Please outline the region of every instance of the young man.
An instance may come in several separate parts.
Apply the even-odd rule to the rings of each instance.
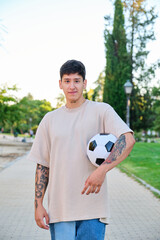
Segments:
[[[45,229],[49,229],[48,223],[50,225],[51,237],[52,240],[104,240],[105,232],[105,224],[107,224],[109,215],[108,209],[106,173],[126,158],[131,151],[135,141],[133,137],[132,132],[116,113],[111,106],[105,103],[99,103],[85,100],[83,96],[83,91],[86,87],[87,81],[85,78],[85,67],[81,62],[74,60],[70,60],[63,64],[60,70],[60,76],[59,85],[66,97],[66,105],[56,110],[45,115],[38,128],[34,142],[30,153],[29,158],[37,163],[35,187],[35,219],[38,226]],[[93,166],[87,157],[86,151],[89,140],[97,133],[113,133],[118,139],[113,148],[111,153],[104,163],[97,168]],[[48,184],[48,214],[43,206],[43,198]]]

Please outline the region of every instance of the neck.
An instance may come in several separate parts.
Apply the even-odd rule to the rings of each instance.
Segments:
[[[84,97],[81,99],[76,101],[76,100],[67,101],[66,106],[68,108],[75,108],[79,107],[84,103],[86,99]]]

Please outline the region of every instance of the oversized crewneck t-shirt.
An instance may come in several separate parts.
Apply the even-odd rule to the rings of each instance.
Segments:
[[[38,128],[32,148],[29,154],[28,158],[33,161],[49,168],[48,199],[48,210],[50,223],[65,221],[71,221],[91,219],[99,218],[103,223],[108,223],[109,213],[108,204],[107,181],[107,176],[104,182],[99,193],[97,194],[82,195],[81,192],[83,190],[85,182],[88,177],[96,168],[89,160],[87,156],[87,145],[90,139],[95,135],[99,133],[111,133],[118,138],[122,134],[132,131],[122,120],[109,104],[94,102],[87,100],[79,107],[71,109],[64,106],[45,115]]]

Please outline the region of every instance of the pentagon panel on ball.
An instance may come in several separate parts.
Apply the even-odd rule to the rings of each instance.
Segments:
[[[92,164],[97,167],[101,165],[107,158],[111,152],[113,148],[114,144],[115,143],[117,139],[113,134],[107,133],[100,133],[98,134],[97,134],[93,137],[90,140],[87,146],[87,155]]]

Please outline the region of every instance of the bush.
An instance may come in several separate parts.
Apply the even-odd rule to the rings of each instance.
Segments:
[[[33,131],[35,136],[38,126],[39,125],[36,125],[31,128]]]
[[[137,143],[138,142],[142,141],[142,133],[140,132],[134,132],[134,136]]]

